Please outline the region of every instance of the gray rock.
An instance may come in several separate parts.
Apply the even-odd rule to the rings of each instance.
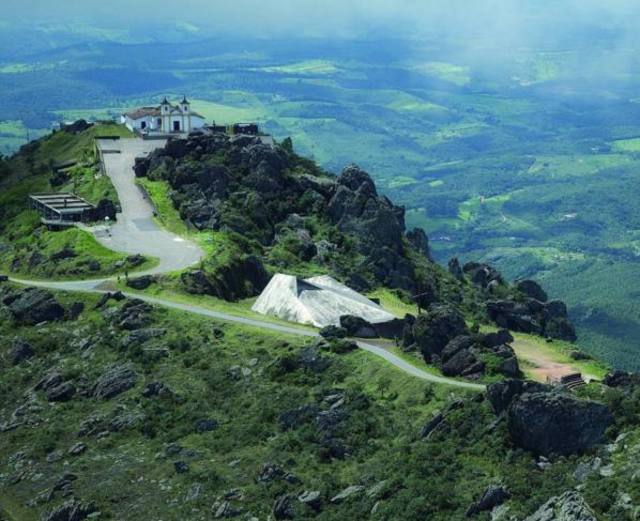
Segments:
[[[320,511],[322,508],[322,499],[320,491],[305,491],[298,496],[298,501],[316,511]]]
[[[12,343],[9,355],[10,362],[14,366],[35,356],[35,350],[30,343],[24,340],[19,338],[15,338]]]
[[[340,326],[346,330],[348,336],[363,338],[374,338],[378,337],[375,327],[370,323],[358,316],[346,315],[340,317]]]
[[[201,419],[196,421],[195,426],[196,432],[201,433],[209,432],[214,430],[218,428],[218,422],[213,419]]]
[[[65,311],[50,292],[42,289],[34,288],[26,288],[18,293],[4,299],[3,302],[8,308],[13,317],[16,322],[28,325],[33,325],[45,322],[61,320],[65,317]]]
[[[85,504],[73,499],[66,502],[60,506],[44,515],[43,521],[82,521],[86,519],[93,513],[97,512],[97,508],[93,503]]]
[[[144,414],[137,412],[122,412],[113,418],[109,423],[109,431],[114,432],[120,432],[134,428],[140,424],[144,419]]]
[[[139,290],[144,290],[148,288],[152,284],[156,281],[155,277],[148,275],[135,278],[129,278],[126,283],[126,285],[134,289]]]
[[[87,446],[85,443],[79,442],[70,447],[68,451],[67,451],[69,455],[79,455],[83,453],[87,450]]]
[[[93,396],[102,399],[110,399],[135,386],[137,379],[137,374],[130,365],[113,365],[108,368],[98,379],[93,389]]]
[[[345,338],[348,334],[345,328],[333,325],[328,325],[330,326],[326,326],[319,330],[319,334],[324,338],[330,339]]]
[[[559,496],[553,497],[540,507],[536,512],[525,519],[525,521],[597,521],[596,515],[578,492],[572,491],[568,491]]]
[[[364,491],[365,487],[360,485],[352,485],[343,490],[338,494],[331,499],[331,503],[337,504],[349,499],[355,496],[359,495]]]
[[[284,494],[277,497],[274,503],[273,510],[273,515],[276,520],[293,519],[295,516],[295,510],[292,495]]]
[[[538,283],[532,280],[521,280],[516,283],[516,289],[523,293],[527,296],[531,298],[535,299],[541,302],[545,302],[549,299],[546,293]]]
[[[76,392],[76,388],[72,383],[68,382],[64,382],[56,386],[48,388],[46,392],[46,397],[48,401],[53,402],[64,402],[70,400],[74,396]]]
[[[525,393],[511,403],[507,415],[509,432],[514,443],[522,448],[545,456],[556,455],[566,455],[581,452],[603,442],[605,431],[613,421],[612,413],[605,405],[592,401],[577,399],[569,394],[545,393]]]

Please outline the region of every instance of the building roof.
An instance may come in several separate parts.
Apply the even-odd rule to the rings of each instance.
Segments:
[[[132,119],[139,119],[145,117],[151,116],[152,117],[161,115],[160,108],[158,107],[142,107],[125,113],[125,117],[126,116]]]
[[[135,109],[125,113],[124,115],[134,120],[140,119],[146,117],[157,117],[162,115],[161,110],[161,106],[168,104],[171,108],[169,114],[179,113],[182,114],[182,109],[177,105],[171,105],[165,98],[160,106],[152,107],[148,106]],[[203,116],[196,112],[190,110],[189,113],[191,116],[198,117],[202,119],[206,119]]]
[[[396,318],[374,302],[328,276],[320,276],[302,280],[290,275],[276,274],[272,279],[253,305],[252,310],[265,315],[273,315],[285,320],[322,327],[333,324],[338,326],[342,315],[352,315],[361,317],[371,323],[379,323],[391,321]]]
[[[86,210],[90,210],[94,208],[92,204],[74,194],[68,193],[43,193],[41,194],[31,194],[30,198],[39,203],[60,214],[69,214],[82,212]]]

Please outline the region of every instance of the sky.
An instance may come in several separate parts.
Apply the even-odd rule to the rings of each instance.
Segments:
[[[331,37],[357,37],[383,30],[394,37],[440,34],[462,39],[471,35],[480,35],[501,44],[527,44],[529,39],[536,39],[536,44],[545,36],[558,36],[561,32],[597,28],[619,32],[626,38],[634,32],[640,19],[640,1],[636,0],[233,0],[183,0],[179,2],[163,0],[7,0],[0,19],[14,21],[45,20],[57,23],[79,19],[98,24],[128,26],[146,24],[169,24],[175,21],[191,23],[204,32],[217,31],[250,34],[261,36]]]

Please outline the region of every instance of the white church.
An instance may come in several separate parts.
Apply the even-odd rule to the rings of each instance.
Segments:
[[[165,97],[159,106],[147,107],[143,107],[124,113],[121,118],[121,122],[125,124],[131,131],[145,133],[187,133],[195,129],[203,127],[206,122],[204,117],[197,113],[191,110],[189,101],[184,97],[178,105],[172,105]]]

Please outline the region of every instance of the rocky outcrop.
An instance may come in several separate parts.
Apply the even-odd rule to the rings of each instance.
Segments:
[[[139,290],[144,290],[148,288],[152,284],[156,281],[155,277],[149,275],[145,275],[140,277],[134,278],[129,278],[126,283],[126,285],[134,289]]]
[[[490,289],[497,286],[503,285],[505,281],[500,273],[490,265],[476,262],[468,262],[463,267],[463,271],[469,278],[473,284],[483,289]]]
[[[60,506],[50,511],[43,517],[43,521],[82,521],[88,518],[90,514],[98,511],[97,507],[92,503],[85,504],[73,499],[71,499]]]
[[[543,392],[524,393],[511,403],[507,412],[508,427],[511,438],[516,445],[532,452],[548,457],[552,455],[565,455],[579,453],[605,441],[605,430],[610,426],[613,420],[611,412],[605,405],[593,401],[581,400],[567,394]]]
[[[547,302],[548,298],[547,294],[538,283],[532,280],[521,280],[516,282],[515,286],[517,290],[524,294],[528,297],[542,302]]]
[[[426,312],[418,316],[412,327],[412,338],[425,360],[429,363],[433,362],[435,357],[439,357],[446,345],[452,340],[457,337],[467,333],[467,328],[463,316],[456,310],[448,305],[438,304],[433,304],[428,308]]]
[[[554,387],[536,382],[524,380],[513,380],[505,380],[491,384],[487,388],[487,397],[495,413],[499,415],[503,413],[516,398],[525,393],[536,393],[551,392]]]
[[[362,338],[373,338],[378,337],[375,327],[370,323],[360,317],[349,315],[340,316],[340,326],[345,329],[347,335],[350,336]]]
[[[640,373],[631,373],[619,370],[614,371],[614,372],[607,374],[603,380],[604,384],[610,387],[623,389],[629,391],[631,391],[640,386]]]
[[[524,521],[598,521],[596,515],[580,494],[575,491],[567,491],[561,495],[550,499],[544,504],[533,514],[527,517]]]
[[[106,370],[98,379],[94,385],[92,394],[95,398],[104,399],[110,399],[134,387],[137,381],[137,374],[130,365],[113,365]]]
[[[65,310],[49,291],[36,288],[28,288],[12,293],[3,299],[3,304],[5,304],[16,322],[27,325],[34,325],[43,322],[55,321],[64,319],[65,315]]]
[[[568,318],[566,306],[560,301],[543,302],[529,298],[521,302],[513,300],[494,300],[487,302],[486,307],[489,317],[500,327],[522,332],[548,336],[548,337],[571,341],[575,341],[577,337],[573,326]]]
[[[181,281],[188,293],[211,295],[225,300],[234,301],[244,298],[257,295],[265,288],[269,280],[269,276],[260,260],[254,256],[242,256],[231,259],[228,263],[217,266],[214,270],[197,270],[186,272],[181,275]]]

